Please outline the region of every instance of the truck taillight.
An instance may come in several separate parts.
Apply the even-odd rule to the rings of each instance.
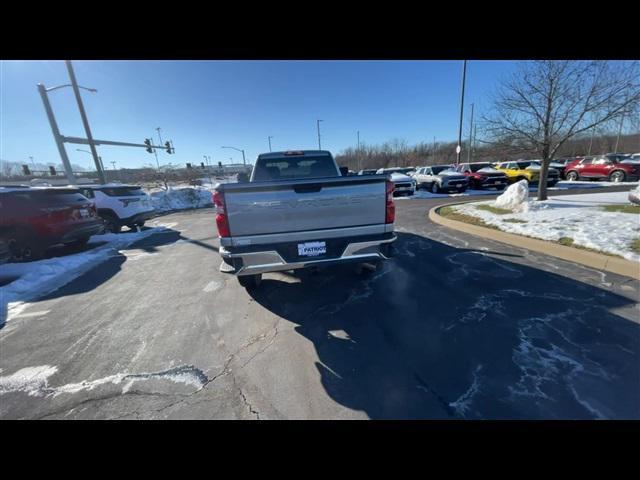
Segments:
[[[230,232],[224,197],[224,193],[216,190],[213,194],[213,202],[216,208],[216,221],[218,232],[220,237],[230,237]]]
[[[394,223],[395,217],[395,206],[393,198],[394,187],[394,183],[388,179],[386,182],[386,208],[385,223],[387,224]]]

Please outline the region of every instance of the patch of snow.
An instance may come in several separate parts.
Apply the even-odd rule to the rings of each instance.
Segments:
[[[632,203],[636,204],[640,204],[640,183],[636,188],[631,190],[628,195],[628,200]]]
[[[640,237],[640,217],[636,214],[603,211],[599,206],[609,204],[628,204],[627,192],[609,192],[600,194],[589,194],[555,197],[543,202],[531,201],[527,212],[499,215],[484,210],[480,210],[475,207],[482,204],[492,205],[492,202],[477,202],[454,206],[454,209],[464,214],[478,217],[488,224],[493,225],[506,232],[557,242],[562,237],[571,237],[574,244],[607,253],[621,256],[628,260],[640,262],[640,255],[631,250],[630,246],[632,241]],[[512,223],[511,220],[519,220],[525,223]]]
[[[480,390],[479,372],[482,370],[482,365],[478,365],[473,373],[473,379],[470,387],[455,401],[448,404],[458,415],[465,416],[475,396]]]
[[[501,195],[497,197],[494,203],[495,207],[511,210],[515,212],[524,212],[528,211],[529,187],[527,180],[521,180],[509,186]]]
[[[196,391],[203,388],[209,379],[198,369],[192,366],[182,366],[159,372],[133,374],[129,373],[119,373],[107,376],[94,380],[67,384],[56,387],[48,387],[48,378],[57,372],[58,368],[54,366],[44,365],[43,366],[29,367],[20,370],[12,375],[0,377],[0,395],[12,392],[24,392],[31,396],[58,396],[62,394],[74,394],[84,391],[90,391],[103,385],[110,384],[118,385],[125,381],[122,390],[123,394],[128,392],[134,382],[156,379],[162,379],[195,387]]]
[[[157,212],[163,212],[208,207],[213,205],[212,192],[210,188],[198,187],[188,187],[178,188],[170,187],[167,191],[163,190],[150,193],[152,203]]]
[[[114,234],[93,235],[88,243],[106,243],[92,249],[79,253],[32,262],[18,263],[7,263],[0,266],[0,270],[3,276],[18,278],[12,282],[0,288],[0,327],[11,318],[20,314],[24,307],[24,303],[49,293],[63,286],[100,263],[117,254],[118,250],[123,249],[136,242],[151,235],[166,230],[163,228],[152,228],[137,232]]]
[[[46,365],[41,366],[27,367],[22,369],[11,375],[0,377],[0,394],[12,392],[24,392],[31,396],[38,395],[40,391],[48,386],[48,378],[57,372],[57,367]]]

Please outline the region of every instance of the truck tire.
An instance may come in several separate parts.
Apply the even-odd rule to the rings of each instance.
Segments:
[[[256,288],[260,285],[262,278],[262,274],[257,274],[253,275],[246,275],[237,277],[240,285],[247,289],[251,289]]]

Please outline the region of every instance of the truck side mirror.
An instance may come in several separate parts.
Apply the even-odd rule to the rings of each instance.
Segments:
[[[348,176],[349,169],[347,168],[349,167],[339,167],[340,172],[342,176]]]

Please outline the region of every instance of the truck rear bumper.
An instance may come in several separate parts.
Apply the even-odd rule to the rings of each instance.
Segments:
[[[221,245],[219,252],[225,262],[234,268],[226,273],[232,273],[239,276],[260,274],[271,272],[291,270],[317,266],[326,266],[343,263],[356,262],[364,262],[388,259],[381,251],[381,246],[395,241],[397,237],[392,232],[377,239],[350,242],[339,256],[330,258],[322,258],[316,259],[312,257],[287,261],[275,248],[270,250],[268,246],[261,246],[266,250],[234,253]]]

